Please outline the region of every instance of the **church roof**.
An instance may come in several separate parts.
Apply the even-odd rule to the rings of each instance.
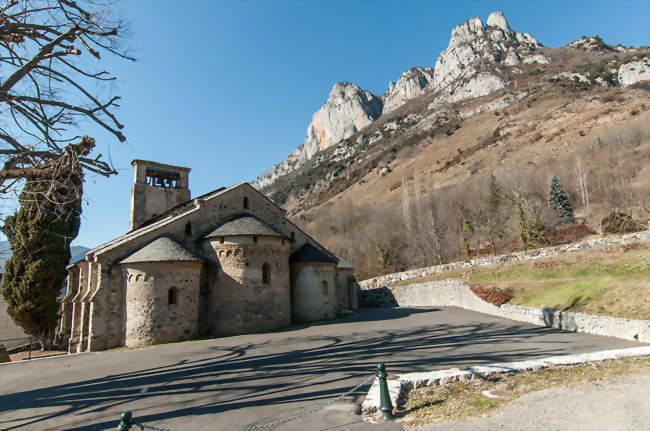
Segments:
[[[337,266],[337,268],[344,269],[354,269],[354,267],[351,263],[344,259],[338,256],[336,256],[339,260]]]
[[[190,262],[200,262],[203,260],[191,252],[175,241],[167,237],[160,237],[141,248],[120,262],[121,263],[156,262],[177,262],[181,261]]]
[[[249,184],[244,182],[225,189],[221,188],[205,194],[189,201],[169,211],[162,214],[160,219],[156,218],[153,221],[114,239],[98,246],[86,252],[86,259],[94,260],[96,257],[124,246],[130,242],[143,237],[161,237],[159,231],[165,231],[169,230],[169,226],[174,223],[178,223],[181,219],[195,216],[203,210],[205,206],[200,202],[209,202],[213,200],[219,200],[233,192],[243,189],[255,193],[267,201],[269,205],[283,216],[283,224],[285,222],[295,230],[301,232],[312,243],[320,246],[317,241],[312,238],[299,227],[285,217],[286,211],[281,208],[267,197]]]
[[[290,255],[290,262],[317,262],[338,263],[335,259],[329,256],[325,253],[309,243],[306,243],[301,247]]]
[[[207,238],[225,236],[255,235],[264,236],[270,236],[285,237],[267,224],[259,219],[249,214],[238,214],[228,219],[213,231],[203,237]]]

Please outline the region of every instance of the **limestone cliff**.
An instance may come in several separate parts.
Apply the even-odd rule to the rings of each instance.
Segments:
[[[505,16],[500,12],[493,12],[488,18],[486,26],[478,16],[460,24],[453,29],[448,47],[439,55],[434,68],[433,78],[428,89],[438,92],[439,96],[433,102],[431,108],[447,103],[451,103],[490,94],[506,86],[506,81],[500,77],[495,69],[496,65],[514,66],[528,59],[533,51],[542,46],[536,39],[527,33],[522,34],[511,30]]]
[[[390,82],[388,90],[383,96],[384,102],[383,114],[393,111],[403,105],[409,100],[424,94],[433,77],[433,68],[412,67],[402,74],[397,82]]]
[[[313,116],[308,128],[303,150],[308,159],[320,150],[323,150],[350,136],[369,124],[381,115],[383,104],[380,98],[352,83],[346,82],[338,82],[333,87],[326,102]]]
[[[327,148],[350,136],[371,123],[382,114],[383,103],[381,99],[370,92],[362,89],[358,85],[348,82],[337,82],[333,87],[326,102],[314,114],[308,127],[305,142],[278,164],[274,165],[256,179],[252,184],[257,189],[263,188],[273,183],[277,178],[290,172],[305,164],[314,154]]]

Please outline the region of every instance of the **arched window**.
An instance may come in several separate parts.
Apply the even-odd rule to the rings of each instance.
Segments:
[[[192,227],[191,222],[188,221],[185,227],[185,233],[188,235],[192,235]]]
[[[171,287],[168,291],[168,305],[176,305],[177,303],[177,290],[175,287]]]
[[[329,292],[328,285],[327,281],[323,280],[322,283],[322,291],[323,295],[329,295]]]
[[[268,263],[264,263],[262,269],[262,280],[263,284],[267,285],[270,284],[271,274],[271,268],[269,264]]]
[[[249,209],[249,201],[248,197],[244,197],[243,202],[243,208],[245,209]]]

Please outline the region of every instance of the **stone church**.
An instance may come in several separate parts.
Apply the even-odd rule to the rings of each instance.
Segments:
[[[70,352],[95,351],[121,346],[134,347],[190,339],[199,336],[224,336],[286,327],[292,324],[335,318],[341,309],[357,309],[357,287],[350,264],[336,256],[291,222],[282,209],[247,183],[219,189],[190,200],[189,168],[134,159],[135,178],[131,193],[130,229],[128,233],[87,252],[84,259],[68,266],[67,292],[62,301],[62,314],[58,334],[63,342],[67,341]]]

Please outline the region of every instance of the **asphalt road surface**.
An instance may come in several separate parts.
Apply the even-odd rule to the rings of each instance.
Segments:
[[[611,338],[551,330],[452,307],[427,308],[364,309],[349,319],[273,332],[167,345],[144,349],[80,354],[0,365],[0,430],[115,430],[122,410],[131,410],[137,422],[175,431],[194,430],[230,431],[295,415],[326,402],[354,386],[371,373],[378,362],[385,362],[389,373],[415,372],[635,346],[640,344]],[[400,424],[371,425],[361,421],[357,412],[368,388],[364,387],[343,400],[304,418],[269,429],[284,430],[399,430]]]

